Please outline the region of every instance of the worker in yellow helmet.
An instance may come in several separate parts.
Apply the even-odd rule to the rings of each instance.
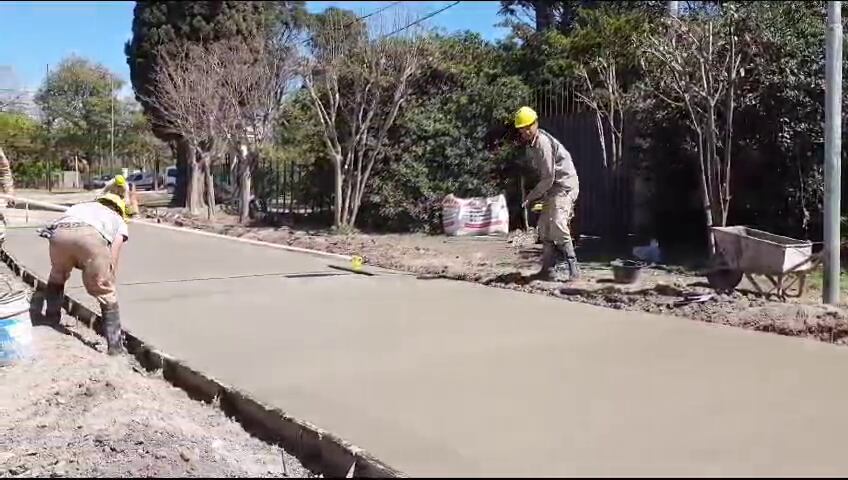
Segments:
[[[126,212],[128,216],[135,214],[138,210],[135,196],[135,192],[132,185],[124,176],[119,174],[105,184],[103,188],[98,192],[98,196],[102,196],[109,193],[114,194],[122,198],[126,207]]]
[[[579,181],[571,155],[556,138],[539,127],[537,113],[527,106],[520,108],[515,115],[514,123],[520,142],[525,145],[528,158],[539,174],[540,181],[525,198],[524,208],[542,198],[543,206],[537,225],[538,234],[543,244],[542,268],[538,276],[558,281],[569,281],[578,279],[580,274],[569,225],[573,216],[574,208],[579,192]]]
[[[49,250],[51,269],[45,292],[46,308],[44,317],[50,323],[59,324],[64,296],[64,286],[74,268],[82,270],[82,281],[87,292],[98,300],[101,310],[103,334],[106,338],[110,356],[124,352],[121,337],[121,327],[115,281],[122,246],[129,239],[125,201],[116,194],[108,193],[99,197],[96,201],[77,204],[70,207],[61,218],[39,231],[40,236],[49,239]]]

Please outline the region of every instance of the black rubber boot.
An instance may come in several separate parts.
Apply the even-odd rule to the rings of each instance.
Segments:
[[[61,320],[62,308],[64,301],[64,285],[48,283],[45,287],[45,292],[44,296],[46,305],[44,319],[45,324],[50,325],[59,325]]]
[[[104,304],[101,308],[102,324],[103,334],[107,341],[108,350],[107,351],[110,356],[119,355],[126,352],[123,346],[122,337],[119,308],[117,304]]]

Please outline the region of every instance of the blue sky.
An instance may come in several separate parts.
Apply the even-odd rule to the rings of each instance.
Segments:
[[[43,78],[47,64],[54,66],[69,54],[77,54],[100,62],[128,81],[129,72],[123,52],[123,44],[131,35],[132,12],[135,2],[82,2],[78,1],[58,2],[30,2],[0,1],[0,66],[7,65],[13,67],[23,88],[37,88]],[[479,32],[488,39],[502,38],[506,32],[493,26],[501,20],[498,15],[499,1],[482,2],[465,1],[428,20],[429,25],[449,31],[468,30]],[[319,12],[331,6],[349,9],[359,14],[368,13],[394,2],[308,2],[306,7],[312,12]],[[448,1],[405,1],[394,7],[408,10],[416,18],[452,3]],[[130,93],[129,87],[125,87],[124,94]]]

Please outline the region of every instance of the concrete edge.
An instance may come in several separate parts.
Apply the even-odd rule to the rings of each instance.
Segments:
[[[327,258],[332,258],[347,261],[352,261],[352,256],[337,254],[316,250],[277,244],[256,240],[246,239],[204,231],[192,228],[187,228],[168,225],[140,219],[130,219],[129,223],[137,223],[145,225],[177,231],[188,232],[195,234],[218,238],[260,246],[301,253]],[[11,195],[0,194],[0,199],[13,200],[18,204],[32,205],[45,209],[60,212],[67,210],[68,206],[57,204],[51,202],[39,201]]]
[[[193,399],[217,406],[229,417],[234,419],[249,433],[264,441],[278,445],[293,455],[306,467],[316,473],[331,477],[364,478],[406,478],[405,474],[385,464],[366,451],[315,425],[287,414],[281,410],[267,405],[253,398],[249,395],[187,366],[184,362],[156,349],[128,331],[124,330],[125,341],[128,352],[134,356],[144,368],[150,371],[161,370],[164,378],[174,386],[183,390]],[[47,282],[23,266],[4,248],[0,248],[0,258],[11,270],[36,291],[43,291]],[[66,295],[65,306],[68,314],[76,318],[100,335],[100,316],[82,303]]]
[[[209,232],[189,227],[181,227],[154,222],[149,220],[133,219],[131,222],[170,230],[190,233],[217,238],[259,246],[294,252],[307,254],[320,257],[338,259],[338,260],[351,261],[353,257],[347,255],[337,254],[310,249],[278,244],[257,240],[247,239],[221,234]]]

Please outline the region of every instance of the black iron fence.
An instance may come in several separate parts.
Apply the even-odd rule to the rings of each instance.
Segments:
[[[271,159],[262,159],[253,173],[253,183],[256,205],[263,214],[287,214],[308,216],[332,212],[333,204],[333,189],[332,178],[327,171],[314,164],[301,164]],[[237,173],[233,167],[232,157],[227,156],[224,161],[213,167],[213,174],[217,184],[235,192]]]
[[[629,151],[631,136],[626,129],[623,145],[623,155],[620,165],[605,165],[597,119],[594,111],[581,101],[572,88],[567,85],[540,88],[534,92],[533,101],[540,118],[540,126],[558,139],[571,154],[580,180],[580,191],[574,221],[575,231],[583,235],[591,235],[606,238],[619,238],[631,233],[634,213],[633,190],[634,163]]]

